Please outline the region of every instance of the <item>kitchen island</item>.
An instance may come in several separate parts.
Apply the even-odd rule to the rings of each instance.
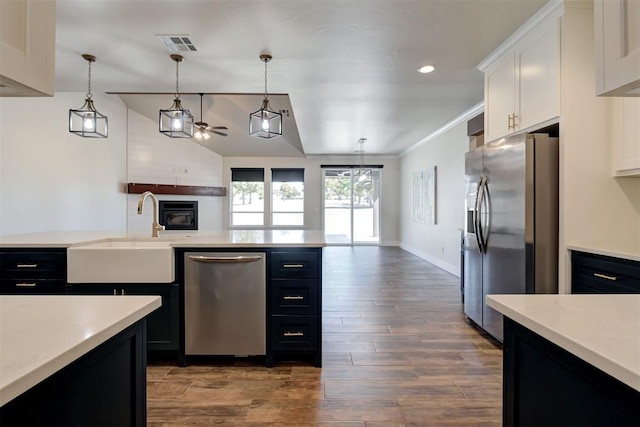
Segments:
[[[142,239],[166,241],[173,247],[321,247],[326,246],[326,240],[323,232],[318,230],[254,230],[231,230],[212,232],[201,232],[195,231],[190,233],[165,231],[157,238],[150,237],[149,233],[109,231],[58,231],[5,235],[0,235],[0,248],[23,248],[27,249],[64,248],[112,240],[133,239]]]
[[[503,425],[534,425],[557,426],[576,425],[591,426],[640,425],[640,295],[489,295],[487,304],[504,315],[505,322],[503,382]]]
[[[144,425],[146,421],[146,366],[145,317],[160,306],[160,298],[156,296],[126,296],[110,297],[54,295],[46,296],[17,296],[0,296],[0,419],[4,425]]]
[[[264,253],[267,265],[263,288],[266,301],[266,350],[255,355],[265,355],[267,366],[273,366],[275,355],[295,354],[313,357],[315,366],[321,366],[322,247],[326,245],[324,232],[315,230],[226,230],[228,231],[181,233],[165,232],[155,239],[146,234],[99,231],[62,231],[0,236],[0,264],[6,274],[0,285],[3,293],[63,293],[79,295],[99,294],[162,295],[162,307],[148,318],[148,350],[177,352],[179,366],[185,366],[188,353],[185,342],[185,254],[196,252],[237,252],[258,251]],[[149,272],[157,272],[161,269],[139,263],[131,258],[144,252],[150,254],[155,246],[164,246],[172,252],[161,265],[172,265],[165,278],[150,280]],[[17,268],[18,264],[34,266],[32,274],[25,268]],[[116,259],[125,260],[128,267],[124,268]],[[119,251],[119,257],[110,256]],[[83,253],[84,258],[73,256]],[[244,355],[244,351],[233,354]],[[87,257],[93,257],[90,263]]]

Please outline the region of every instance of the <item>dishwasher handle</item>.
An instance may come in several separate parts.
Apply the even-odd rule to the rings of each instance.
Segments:
[[[262,258],[262,256],[203,256],[191,255],[187,257],[193,261],[203,263],[246,263],[260,261]]]

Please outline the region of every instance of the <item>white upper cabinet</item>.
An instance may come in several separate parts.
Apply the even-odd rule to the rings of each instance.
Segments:
[[[613,176],[640,176],[640,98],[620,98],[613,100],[612,128],[611,133],[613,172]]]
[[[640,0],[594,0],[594,23],[596,63],[596,91],[597,95],[616,96],[633,96],[640,97]]]
[[[53,96],[54,92],[55,62],[55,27],[56,5],[55,0],[0,0],[0,96]]]
[[[562,11],[558,3],[552,7],[545,7],[539,12],[483,62],[478,67],[485,75],[485,141],[491,141],[511,134],[529,130],[536,126],[559,117],[560,40],[559,42],[559,17]]]

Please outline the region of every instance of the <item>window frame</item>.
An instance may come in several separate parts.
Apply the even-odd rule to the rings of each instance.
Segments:
[[[305,212],[305,177],[305,168],[280,168],[272,167],[271,172],[269,190],[270,190],[269,223],[271,228],[278,229],[300,229],[304,228],[306,223]],[[274,198],[277,197],[274,192],[274,182],[295,183],[302,183],[302,207],[300,211],[278,211],[274,210]],[[292,224],[274,225],[274,214],[302,214],[302,224]],[[301,181],[288,181],[284,178],[301,178]],[[274,175],[279,175],[275,180]]]
[[[265,195],[265,191],[267,187],[267,183],[265,181],[265,168],[248,167],[246,168],[231,168],[230,173],[230,184],[229,188],[230,192],[229,203],[229,228],[238,229],[251,229],[268,227],[267,222],[267,204]],[[262,200],[263,203],[261,211],[250,212],[234,211],[234,200],[235,196],[234,187],[234,182],[253,182],[262,184],[262,191],[263,195]],[[234,214],[249,213],[262,214],[262,224],[250,225],[234,224]]]

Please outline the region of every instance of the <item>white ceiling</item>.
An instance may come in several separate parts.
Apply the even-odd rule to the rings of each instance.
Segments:
[[[358,138],[366,137],[366,154],[399,154],[483,99],[483,77],[476,65],[543,5],[547,0],[57,0],[56,67],[56,91],[86,91],[87,65],[80,55],[87,52],[98,57],[92,71],[92,92],[122,92],[166,93],[162,95],[120,95],[129,107],[157,121],[158,109],[170,107],[175,86],[175,64],[169,57],[170,52],[156,36],[160,34],[188,35],[199,51],[182,53],[185,58],[180,65],[180,91],[186,93],[207,93],[203,120],[213,126],[229,126],[229,137],[213,136],[207,147],[223,155],[254,155],[355,154]],[[259,108],[264,85],[264,65],[258,58],[263,51],[274,55],[268,67],[268,92],[274,109],[290,109],[281,141],[248,137],[248,114]],[[199,96],[183,95],[183,104],[199,118]],[[415,71],[424,64],[436,65],[436,72],[423,75]]]

